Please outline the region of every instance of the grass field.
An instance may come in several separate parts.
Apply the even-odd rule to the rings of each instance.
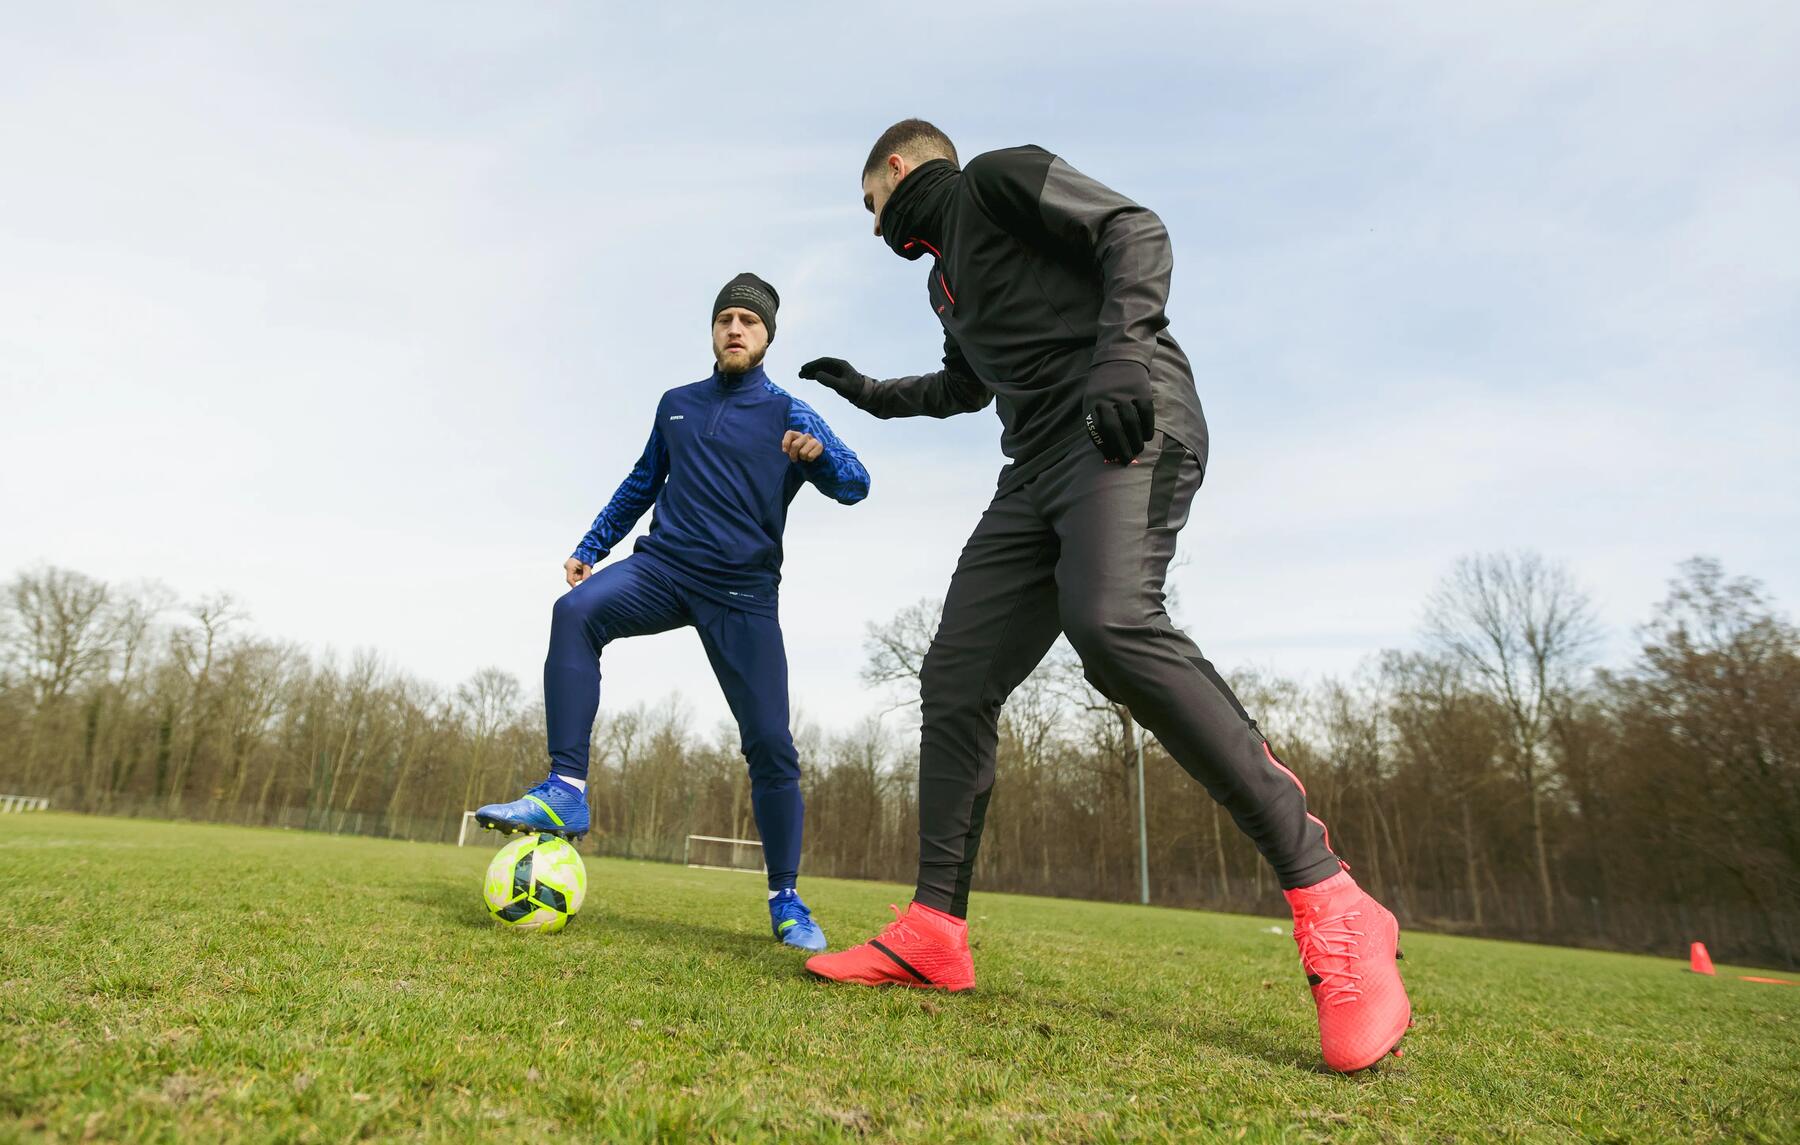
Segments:
[[[1221,1137],[1291,1141],[1393,1138],[1800,1139],[1800,988],[1697,978],[1666,960],[1422,935],[1403,936],[1417,1021],[1404,1058],[1349,1080],[1320,1071],[1313,1018],[1290,939],[1266,919],[992,895],[974,903],[978,991],[955,997],[861,990],[811,981],[769,936],[757,878],[591,858],[588,906],[564,933],[544,937],[500,932],[486,920],[478,888],[491,849],[38,814],[0,823],[0,1037],[0,1140],[514,1140],[551,1134],[578,1140],[1153,1140]],[[814,880],[802,885],[837,948],[867,936],[905,892],[880,884]]]

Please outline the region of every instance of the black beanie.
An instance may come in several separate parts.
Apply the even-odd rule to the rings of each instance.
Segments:
[[[732,307],[740,307],[756,313],[767,328],[770,341],[774,338],[776,326],[776,314],[779,304],[779,296],[774,287],[753,273],[745,272],[737,275],[722,288],[717,297],[712,312],[715,319],[721,310]]]

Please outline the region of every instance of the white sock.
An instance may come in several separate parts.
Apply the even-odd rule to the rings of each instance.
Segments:
[[[579,792],[585,794],[587,783],[585,779],[578,778],[557,774],[556,778],[573,787]]]

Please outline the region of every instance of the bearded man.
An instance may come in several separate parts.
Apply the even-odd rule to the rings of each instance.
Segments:
[[[601,652],[612,640],[690,627],[696,630],[737,724],[751,782],[753,813],[765,852],[771,931],[780,942],[809,950],[825,950],[826,938],[797,892],[804,812],[797,752],[790,732],[786,650],[776,610],[787,508],[806,482],[842,504],[856,504],[868,494],[870,475],[812,408],[770,382],[761,365],[775,333],[779,295],[767,282],[747,272],[727,282],[713,303],[711,333],[715,369],[709,377],[663,394],[644,453],[563,566],[570,591],[555,603],[543,680],[551,774],[516,802],[484,806],[475,813],[482,826],[506,832],[539,832],[579,838],[591,825],[586,790],[592,729],[599,706]],[[652,524],[630,556],[594,571],[653,505]]]

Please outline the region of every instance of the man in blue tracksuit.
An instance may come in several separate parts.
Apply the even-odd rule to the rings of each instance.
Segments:
[[[775,331],[779,294],[756,275],[740,274],[723,288],[714,303],[712,335],[716,369],[709,378],[664,393],[644,453],[564,566],[571,591],[555,603],[543,682],[552,774],[518,801],[479,808],[477,820],[489,828],[581,836],[590,824],[585,792],[590,738],[598,707],[601,651],[612,639],[695,627],[738,726],[751,780],[754,817],[764,846],[772,929],[785,944],[823,950],[827,940],[795,890],[804,821],[797,754],[790,731],[786,655],[776,612],[787,507],[805,481],[846,506],[866,497],[870,479],[862,464],[808,405],[769,382],[760,364]],[[593,571],[653,504],[652,526],[626,559]]]

